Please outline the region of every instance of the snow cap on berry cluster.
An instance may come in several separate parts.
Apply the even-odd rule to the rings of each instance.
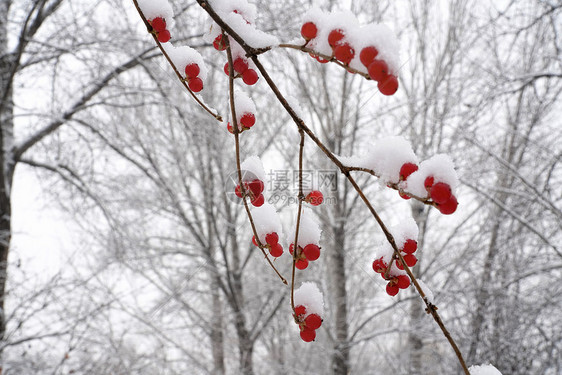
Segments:
[[[257,29],[254,24],[255,20],[255,6],[251,5],[245,0],[211,0],[209,2],[217,14],[250,46],[254,48],[266,48],[274,45],[279,44],[279,40],[275,37]],[[211,42],[221,33],[221,28],[213,21],[204,39]],[[232,48],[236,44],[232,38],[228,38]]]
[[[250,156],[244,160],[241,165],[242,175],[242,180],[245,182],[250,182],[256,179],[258,179],[265,183],[266,179],[266,175],[261,159],[257,156]]]
[[[261,243],[266,243],[266,235],[273,232],[277,233],[280,239],[282,238],[282,227],[280,219],[278,214],[276,210],[272,205],[267,202],[265,202],[262,206],[258,207],[254,207],[251,212],[254,221],[257,234]]]
[[[194,49],[188,46],[182,46],[176,47],[169,43],[161,43],[164,49],[182,76],[185,78],[185,67],[190,64],[194,63],[198,65],[200,70],[198,77],[203,81],[205,81],[207,74],[207,68],[201,55]]]
[[[209,2],[215,11],[214,12],[227,14],[235,12],[247,22],[254,23],[256,18],[256,6],[247,2],[246,0],[209,0]]]
[[[471,375],[502,375],[500,371],[490,364],[488,365],[482,365],[478,366],[476,365],[469,367],[469,371]]]
[[[312,314],[316,314],[322,317],[323,315],[324,302],[323,301],[323,296],[316,284],[312,282],[304,282],[294,293],[294,300],[295,306],[301,305],[306,307],[306,312],[305,316]]]
[[[369,148],[369,152],[365,155],[361,157],[341,158],[342,162],[350,166],[362,167],[373,170],[380,178],[382,183],[386,184],[399,182],[400,170],[403,164],[408,163],[412,163],[417,164],[418,159],[414,153],[410,144],[407,140],[400,136],[393,136],[380,139],[373,143]]]
[[[169,26],[173,20],[174,13],[173,9],[167,0],[138,0],[139,7],[144,15],[146,19],[151,20],[155,18],[160,17],[164,18]]]
[[[313,213],[308,208],[304,208],[301,214],[299,230],[298,243],[299,246],[303,247],[309,244],[314,244],[318,245],[320,241],[321,234],[321,230],[317,221]],[[295,238],[295,230],[294,228],[290,235],[289,240],[292,244]]]
[[[245,93],[236,89],[235,94],[235,104],[237,121],[240,126],[240,120],[242,116],[246,113],[256,114],[256,108],[254,103],[252,99]]]
[[[424,161],[419,165],[419,169],[410,175],[407,180],[401,183],[402,187],[405,191],[420,197],[427,197],[428,193],[424,185],[425,178],[433,175],[435,183],[440,182],[448,184],[451,188],[453,194],[455,195],[455,189],[458,184],[458,178],[454,168],[454,163],[448,155],[442,154],[438,154]]]
[[[417,241],[419,230],[417,225],[413,218],[409,217],[409,218],[402,220],[397,226],[392,226],[389,230],[394,238],[397,246],[400,250],[403,247],[405,242],[409,239]]]

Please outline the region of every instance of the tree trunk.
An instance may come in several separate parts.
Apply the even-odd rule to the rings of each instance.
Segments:
[[[344,255],[345,246],[345,235],[343,223],[334,229],[334,239],[335,247],[329,250],[330,258],[329,263],[333,297],[334,299],[334,312],[335,336],[334,351],[332,357],[332,375],[347,375],[350,371],[349,357],[350,353],[348,338],[347,296],[346,285],[345,254]]]
[[[213,374],[218,375],[225,375],[224,350],[223,319],[223,314],[222,305],[219,294],[219,290],[218,275],[213,275],[212,290],[212,304],[213,316],[210,336],[212,348],[213,360]]]
[[[241,305],[237,303],[234,313],[235,315],[235,326],[239,343],[240,367],[240,373],[244,375],[253,375],[253,341],[251,340],[250,333],[246,327],[245,316]],[[241,285],[240,278],[240,274],[235,272],[233,279],[233,283],[236,288]],[[239,296],[233,297],[240,301]]]
[[[13,103],[11,83],[10,77],[13,69],[12,58],[14,56],[7,51],[7,17],[10,3],[4,0],[0,0],[0,7],[0,126],[0,142],[2,149],[0,159],[0,341],[4,340],[6,328],[5,316],[4,312],[7,275],[7,263],[11,238],[11,205],[10,194],[14,171],[13,148],[12,144],[13,140]],[[2,352],[0,348],[0,364],[2,361]]]
[[[244,301],[243,286],[240,257],[239,254],[240,248],[237,241],[237,235],[234,229],[231,229],[232,257],[232,268],[230,277],[232,281],[231,297],[229,298],[229,302],[234,313],[234,323],[238,338],[239,346],[240,373],[244,375],[253,375],[253,342],[250,336],[250,333],[247,328],[244,312]]]

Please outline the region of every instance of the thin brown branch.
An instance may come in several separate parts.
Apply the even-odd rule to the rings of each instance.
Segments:
[[[295,310],[294,299],[294,289],[296,269],[296,262],[298,254],[298,242],[300,226],[302,211],[302,203],[304,199],[303,188],[303,165],[304,143],[305,138],[304,136],[304,132],[299,128],[300,141],[299,146],[299,168],[298,173],[299,179],[298,183],[299,187],[298,200],[298,211],[295,232],[295,238],[293,244],[293,258],[292,267],[291,290],[291,306],[293,311]]]

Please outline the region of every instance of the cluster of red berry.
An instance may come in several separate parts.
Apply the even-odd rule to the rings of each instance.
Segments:
[[[392,95],[398,90],[398,80],[396,76],[390,73],[388,65],[383,59],[377,59],[379,52],[375,46],[367,46],[362,49],[359,56],[361,62],[366,68],[371,79],[378,82],[378,88],[381,93],[388,96]],[[338,28],[330,31],[328,35],[328,42],[332,50],[332,57],[334,57],[345,65],[349,65],[355,56],[355,49],[350,41],[346,37],[346,32],[342,29]],[[301,28],[301,34],[307,43],[317,37],[318,33],[318,28],[316,24],[312,22],[305,22]],[[326,63],[328,61],[312,53],[311,56],[321,63]]]
[[[391,296],[395,296],[400,289],[407,289],[410,285],[410,279],[408,275],[404,274],[397,274],[394,272],[392,272],[392,267],[386,276],[388,265],[383,259],[382,257],[375,260],[372,265],[374,271],[380,274],[384,278],[388,281],[386,288],[386,292]]]
[[[165,19],[161,17],[156,17],[153,19],[148,21],[157,37],[158,41],[161,43],[165,43],[169,41],[171,37],[169,30],[167,30],[167,27]]]
[[[405,241],[403,246],[400,250],[402,256],[405,262],[408,267],[414,267],[417,263],[417,259],[414,253],[417,249],[417,243],[414,239],[409,239]],[[396,259],[396,266],[401,270],[405,270],[400,259]]]
[[[388,96],[392,95],[398,90],[398,81],[397,77],[389,72],[389,68],[386,62],[382,59],[377,59],[378,51],[376,47],[372,46],[364,47],[360,54],[360,61],[367,68],[370,78],[378,82],[378,88],[381,93]]]
[[[442,214],[448,215],[453,213],[456,211],[458,204],[457,198],[453,195],[451,188],[447,183],[441,182],[436,182],[434,176],[429,176],[424,180],[424,185],[429,194],[431,198],[437,205],[437,207]]]
[[[268,233],[265,237],[265,243],[266,241],[265,247],[268,248],[270,254],[274,257],[280,257],[283,253],[283,248],[281,244],[279,242],[279,235],[275,232],[271,232],[273,233]],[[255,236],[252,237],[252,242],[255,246],[259,246],[255,238]]]
[[[196,63],[193,63],[186,65],[185,69],[186,79],[188,83],[189,88],[194,92],[200,92],[203,88],[203,81],[198,77],[200,72],[200,66]]]
[[[316,331],[322,324],[322,318],[318,314],[314,314],[307,313],[306,307],[302,305],[299,305],[295,307],[293,315],[295,322],[299,325],[300,331],[300,336],[302,340],[306,342],[310,342],[314,340],[316,336]]]
[[[239,132],[244,132],[242,131],[249,130],[255,123],[255,116],[253,113],[249,112],[244,112],[240,118],[239,123]],[[234,134],[233,126],[229,121],[227,124],[227,128],[230,133]]]
[[[253,85],[257,82],[259,78],[257,72],[253,69],[249,68],[248,59],[242,56],[237,56],[233,61],[234,78],[241,77],[244,83],[248,85]],[[229,63],[227,62],[224,66],[224,71],[226,75],[230,75],[229,68]],[[222,40],[222,35],[219,35],[219,36]]]
[[[265,186],[263,182],[259,179],[255,179],[249,182],[243,182],[244,186],[244,190],[247,195],[250,199],[253,206],[259,207],[263,205],[265,200],[263,193]],[[239,198],[243,198],[243,192],[240,186],[241,185],[237,185],[235,189],[235,193]]]
[[[435,182],[435,176],[429,176],[425,178],[424,186],[429,195],[430,198],[436,203],[437,207],[442,214],[448,215],[453,213],[457,210],[458,202],[452,191],[450,185],[444,182]],[[404,163],[400,170],[400,181],[406,181],[410,175],[418,170],[418,166],[413,163]],[[409,195],[400,192],[400,196],[405,199],[410,199]]]
[[[249,66],[249,60],[241,53],[237,56],[233,56],[233,64],[234,78],[242,78],[243,82],[247,85],[254,85],[258,81],[259,77],[256,71]],[[223,51],[227,49],[227,44],[223,38],[223,34],[219,34],[213,41],[213,45],[215,49],[219,51]],[[224,70],[225,74],[229,75],[230,71],[228,61],[224,66]],[[231,37],[228,42],[232,45],[236,43]],[[238,14],[243,17],[238,10],[234,10],[231,12]],[[244,51],[237,47],[236,50],[240,50],[240,52]],[[246,23],[249,24],[251,23],[245,19]]]
[[[307,268],[309,264],[309,261],[314,261],[318,259],[320,255],[320,249],[321,249],[318,245],[313,243],[310,243],[303,247],[299,245],[297,250],[295,267],[300,270],[303,270]],[[290,254],[293,255],[294,249],[294,245],[295,244],[291,243],[289,249]]]

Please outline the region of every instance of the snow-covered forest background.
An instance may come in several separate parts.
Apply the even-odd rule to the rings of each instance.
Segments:
[[[0,142],[2,146],[0,184],[0,373],[4,375],[51,374],[102,375],[209,374],[461,374],[456,356],[412,287],[391,298],[370,263],[385,237],[348,183],[311,143],[305,146],[307,171],[330,180],[323,205],[314,209],[322,229],[322,255],[296,281],[315,281],[324,294],[324,321],[315,342],[303,343],[292,317],[288,287],[282,284],[254,245],[245,209],[233,195],[232,175],[236,170],[233,136],[188,96],[148,33],[131,0],[0,0]],[[364,0],[336,1],[255,1],[258,28],[286,42],[299,38],[303,15],[313,4],[325,10],[349,10],[363,23],[385,23],[400,40],[400,86],[395,96],[381,96],[375,84],[332,64],[321,64],[300,51],[276,48],[259,57],[280,88],[300,104],[303,118],[335,155],[362,154],[379,138],[399,135],[408,140],[421,160],[442,152],[453,158],[460,181],[457,212],[443,217],[435,208],[402,199],[371,176],[358,174],[356,179],[385,221],[394,226],[413,216],[419,227],[416,274],[433,293],[436,306],[469,365],[492,364],[504,375],[562,375],[562,3],[545,0],[478,1]],[[297,129],[262,80],[245,91],[256,103],[256,125],[240,139],[242,156],[261,156],[286,233],[294,221],[299,139]],[[170,0],[175,12],[171,43],[194,47],[204,58],[209,71],[201,97],[228,119],[228,78],[223,71],[225,57],[203,38],[210,20],[196,1]],[[282,274],[290,275],[291,263],[288,251],[274,263]]]

